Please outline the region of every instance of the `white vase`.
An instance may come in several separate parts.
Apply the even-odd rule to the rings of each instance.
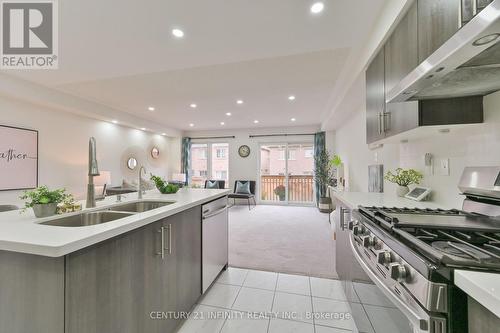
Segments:
[[[398,184],[397,190],[396,192],[399,197],[404,197],[409,191],[409,187],[407,186],[399,186]]]

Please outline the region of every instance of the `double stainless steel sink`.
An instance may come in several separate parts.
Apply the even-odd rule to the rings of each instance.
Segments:
[[[109,222],[121,219],[136,214],[156,209],[175,203],[174,201],[157,201],[145,200],[127,203],[97,210],[59,216],[47,221],[39,224],[45,225],[67,227],[79,227],[95,225]]]

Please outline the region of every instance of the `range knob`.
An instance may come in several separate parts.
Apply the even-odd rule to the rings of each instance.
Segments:
[[[362,236],[363,246],[367,248],[368,248],[374,245],[375,241],[374,237],[370,236],[364,236],[363,238]]]
[[[390,264],[392,260],[390,251],[385,250],[377,253],[377,260],[379,264],[386,265]]]
[[[354,227],[357,222],[356,220],[351,220],[348,224],[348,228],[349,230],[353,230]]]
[[[360,235],[361,231],[360,227],[358,226],[353,226],[353,227],[352,231],[355,236],[356,236]]]
[[[405,266],[399,263],[392,263],[390,264],[389,265],[389,269],[391,278],[399,282],[403,282],[406,281],[407,277],[407,270]]]

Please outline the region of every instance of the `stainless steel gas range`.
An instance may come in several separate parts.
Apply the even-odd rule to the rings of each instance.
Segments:
[[[500,271],[500,167],[471,167],[465,169],[458,187],[465,196],[462,210],[441,210],[377,207],[360,207],[353,212],[351,221],[348,225],[350,232],[350,245],[355,257],[368,276],[382,291],[408,318],[415,332],[446,333],[455,333],[468,332],[467,317],[467,296],[453,284],[453,269],[465,269],[483,271]]]

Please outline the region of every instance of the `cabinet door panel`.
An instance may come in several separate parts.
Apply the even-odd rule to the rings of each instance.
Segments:
[[[159,225],[156,223],[151,225],[102,243],[66,256],[66,333],[115,333],[160,332],[160,326],[164,321],[150,319],[150,311],[161,311],[161,299],[158,294],[161,269],[160,260],[156,253],[158,244],[157,229]]]
[[[64,333],[64,259],[4,251],[0,251],[0,332],[4,333]]]
[[[201,207],[199,206],[183,212],[181,221],[177,226],[176,241],[175,248],[177,259],[177,264],[176,277],[178,281],[177,295],[179,311],[189,311],[201,295],[201,271],[202,267],[201,256]]]
[[[418,0],[418,27],[419,63],[423,61],[428,57],[455,33],[459,30],[461,23],[460,12],[461,0]]]
[[[415,2],[411,7],[405,16],[400,22],[385,44],[385,90],[387,94],[392,89],[407,75],[418,66],[418,46],[417,23],[417,3]]]
[[[380,115],[385,111],[385,95],[384,78],[385,74],[384,63],[385,62],[384,55],[384,50],[382,49],[373,60],[366,72],[366,122],[367,128],[366,137],[367,143],[371,143],[384,137],[380,123],[381,120]]]
[[[162,224],[165,229],[165,257],[163,261],[162,275],[163,277],[162,281],[163,285],[159,291],[163,300],[162,311],[186,312],[190,310],[201,295],[201,207],[197,206],[186,211],[167,218],[162,221]],[[181,323],[182,318],[173,321],[162,323],[162,332],[166,333],[170,332]]]
[[[394,103],[388,103],[386,106],[386,111],[384,117],[386,136],[389,137],[418,127],[419,123],[419,108],[418,101],[408,101],[410,102]]]

